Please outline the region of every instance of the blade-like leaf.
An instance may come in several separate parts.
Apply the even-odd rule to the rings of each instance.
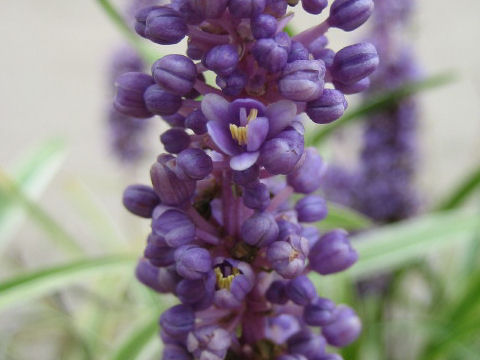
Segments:
[[[318,227],[323,230],[327,230],[337,228],[342,228],[348,230],[360,230],[367,229],[373,226],[372,222],[369,218],[362,214],[354,210],[344,206],[330,202],[328,204],[328,213],[327,217],[323,220],[317,223]]]
[[[12,180],[4,173],[0,169],[0,194],[2,199],[7,199],[7,201],[13,201],[23,207],[30,217],[41,229],[47,233],[52,241],[55,241],[55,244],[63,249],[73,255],[80,255],[83,251],[76,240],[58,223],[53,218],[34,202],[30,200]]]
[[[359,119],[367,115],[381,110],[395,103],[404,98],[425,90],[438,87],[451,82],[454,78],[452,74],[448,73],[433,76],[421,81],[408,84],[392,91],[367,100],[356,108],[348,112],[340,119],[328,125],[321,126],[320,129],[314,132],[307,132],[306,142],[310,145],[317,146],[324,141],[336,130],[355,120]]]
[[[359,254],[359,261],[347,272],[354,276],[362,276],[393,268],[432,253],[445,246],[452,245],[460,241],[468,240],[478,228],[478,214],[474,212],[456,211],[429,214],[412,220],[408,220],[378,228],[374,231],[363,233],[353,238],[353,243]]]
[[[120,270],[133,271],[133,267],[135,262],[135,258],[127,255],[113,255],[100,258],[86,259],[66,264],[28,272],[0,282],[0,310],[12,305],[25,301],[29,301],[75,282],[86,280],[93,276],[102,276],[111,272]]]
[[[115,346],[116,350],[110,357],[111,360],[127,360],[136,359],[145,347],[152,341],[160,341],[157,336],[159,330],[158,323],[158,319],[161,313],[154,312],[141,322],[125,337],[121,343]]]
[[[57,139],[46,141],[18,163],[18,164],[12,172],[12,175],[16,184],[27,197],[32,200],[37,200],[52,179],[57,173],[66,156],[66,149],[64,143]],[[0,250],[4,247],[20,227],[27,214],[26,209],[6,195],[0,196]]]
[[[437,210],[449,210],[459,206],[471,195],[477,190],[480,185],[480,167],[479,167],[465,177],[459,184],[445,199],[441,201],[437,207]]]

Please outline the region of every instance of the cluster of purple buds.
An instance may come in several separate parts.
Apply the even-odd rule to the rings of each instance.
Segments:
[[[163,359],[208,359],[323,360],[342,359],[339,355],[326,353],[326,346],[343,347],[354,341],[362,330],[360,320],[352,309],[319,296],[307,273],[312,272],[327,275],[344,271],[356,262],[357,256],[345,231],[338,229],[321,234],[312,224],[327,217],[327,203],[317,194],[326,166],[315,148],[304,148],[304,122],[307,116],[316,123],[329,123],[341,117],[347,105],[344,94],[363,91],[379,61],[375,49],[370,43],[355,44],[335,52],[327,47],[326,31],[333,26],[350,32],[363,24],[373,10],[372,0],[334,0],[330,7],[330,16],[322,23],[293,37],[283,30],[294,15],[286,10],[300,1],[274,0],[172,0],[171,4],[146,8],[137,12],[135,28],[138,34],[158,44],[175,44],[188,36],[187,55],[167,55],[153,64],[151,75],[136,72],[124,74],[117,79],[116,109],[131,116],[144,117],[160,115],[171,127],[159,137],[166,152],[158,156],[150,171],[152,186],[132,185],[125,190],[123,201],[126,208],[136,215],[151,219],[151,228],[144,254],[136,269],[138,280],[158,292],[175,294],[181,303],[164,312],[159,321],[164,348]],[[326,0],[302,0],[301,5],[310,14],[320,14],[329,5]],[[204,74],[207,70],[215,73],[217,87],[207,84]],[[301,194],[297,202],[292,199],[293,193]]]
[[[367,118],[358,168],[353,171],[337,166],[328,169],[323,186],[326,195],[329,199],[357,209],[377,221],[383,223],[399,221],[414,215],[418,209],[418,195],[414,187],[414,179],[417,162],[417,136],[418,108],[416,99],[409,97],[396,102],[386,109]],[[375,0],[375,8],[371,38],[383,60],[373,77],[368,96],[374,96],[382,92],[395,90],[404,85],[418,80],[421,76],[409,45],[405,45],[402,38],[413,8],[413,0]]]

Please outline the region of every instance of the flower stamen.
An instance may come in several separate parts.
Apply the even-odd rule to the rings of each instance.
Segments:
[[[238,144],[242,146],[247,144],[247,131],[248,125],[244,126],[240,126],[240,127],[234,124],[230,124],[229,127],[232,137]]]
[[[232,270],[232,274],[228,275],[229,276],[224,276],[220,267],[216,267],[214,271],[215,271],[216,278],[216,282],[218,289],[225,289],[230,290],[231,285],[236,275],[240,274],[240,272],[237,268],[233,267]]]

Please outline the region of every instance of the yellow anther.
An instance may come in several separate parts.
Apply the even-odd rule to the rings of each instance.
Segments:
[[[248,125],[239,127],[238,126],[234,124],[230,124],[229,127],[231,134],[232,138],[240,145],[246,145],[247,141],[247,131]]]
[[[226,277],[224,277],[220,268],[216,267],[215,269],[216,281],[218,289],[225,289],[230,290],[231,285],[236,275],[240,274],[239,270],[235,268],[233,268],[232,272],[234,273]]]
[[[247,124],[252,120],[254,120],[258,115],[258,109],[254,108],[252,108],[249,113],[248,117],[247,118]]]

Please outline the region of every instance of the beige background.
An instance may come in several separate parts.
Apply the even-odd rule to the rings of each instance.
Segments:
[[[113,46],[121,41],[121,37],[94,0],[0,0],[0,37],[2,48],[0,59],[0,166],[8,170],[19,156],[28,149],[53,136],[65,137],[69,146],[69,156],[60,174],[42,198],[41,203],[79,237],[90,238],[91,233],[83,225],[82,220],[65,195],[67,185],[72,178],[78,179],[86,185],[116,222],[123,225],[118,230],[129,238],[138,231],[139,222],[128,216],[121,207],[119,200],[122,188],[134,179],[147,181],[148,165],[159,150],[158,129],[152,128],[148,138],[152,150],[143,164],[134,169],[126,169],[109,156],[104,125],[103,111],[109,99],[105,81],[106,59]],[[418,12],[412,31],[414,45],[427,73],[454,69],[460,77],[455,84],[422,95],[424,114],[421,123],[421,139],[422,163],[419,182],[425,198],[434,199],[439,197],[475,164],[480,163],[480,146],[478,140],[480,134],[479,73],[480,55],[478,48],[480,37],[480,2],[476,0],[461,0],[454,2],[443,0],[418,0]],[[20,244],[27,238],[36,237],[25,256],[42,263],[43,237],[27,225],[20,233],[16,242]],[[297,27],[319,21],[311,15],[296,20]],[[356,34],[339,34],[334,31],[332,35],[342,43],[347,39],[355,40]]]

